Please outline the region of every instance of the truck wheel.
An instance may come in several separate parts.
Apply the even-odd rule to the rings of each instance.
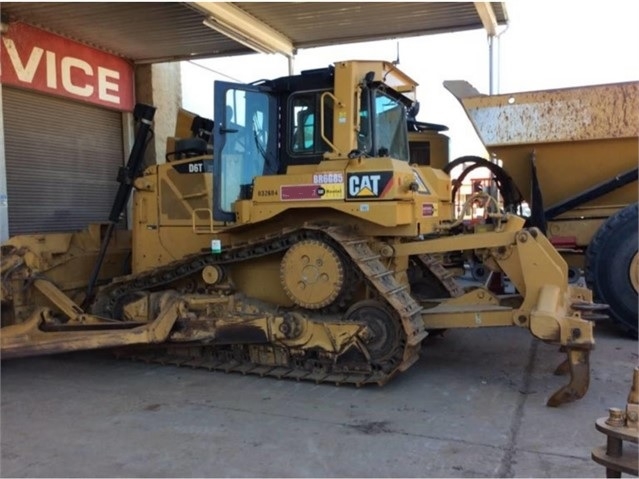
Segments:
[[[474,280],[481,282],[485,282],[488,277],[489,273],[488,269],[486,268],[484,264],[480,263],[473,263],[471,266],[471,274]]]
[[[588,246],[586,254],[586,280],[588,285],[593,291],[595,299],[610,306],[608,314],[621,328],[632,336],[637,338],[638,328],[638,300],[639,278],[638,232],[639,228],[638,212],[639,204],[632,204],[609,217],[598,230]]]

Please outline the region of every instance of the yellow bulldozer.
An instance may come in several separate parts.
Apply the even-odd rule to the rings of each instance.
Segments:
[[[131,156],[119,175],[120,186],[108,221],[79,232],[17,236],[2,245],[2,307],[1,358],[113,347],[120,356],[187,366],[337,384],[382,384],[414,363],[429,332],[443,329],[512,326],[526,328],[538,339],[559,345],[566,356],[557,371],[569,373],[570,381],[551,396],[547,404],[554,406],[583,397],[589,383],[589,354],[594,344],[592,317],[601,313],[589,290],[568,284],[568,265],[538,228],[524,228],[524,219],[496,209],[481,227],[469,226],[453,215],[450,178],[442,170],[409,162],[407,118],[415,114],[416,83],[393,64],[381,61],[349,61],[288,77],[251,84],[215,83],[214,122],[184,113],[177,122],[176,137],[167,140],[167,161],[141,170],[141,161],[155,108],[137,104],[134,114],[139,123]],[[443,258],[471,252],[493,270],[506,274],[516,289],[514,294],[497,295],[485,287],[465,287],[456,280]],[[134,187],[130,233],[116,226]]]

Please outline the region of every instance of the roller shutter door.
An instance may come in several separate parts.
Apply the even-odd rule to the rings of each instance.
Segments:
[[[123,163],[122,124],[121,113],[28,91],[4,87],[2,91],[8,199],[9,235],[42,232],[77,230],[85,228],[89,223],[107,220],[118,184],[115,180],[118,169]]]

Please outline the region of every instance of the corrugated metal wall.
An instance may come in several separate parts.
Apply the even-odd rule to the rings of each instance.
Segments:
[[[9,225],[9,235],[84,229],[88,223],[107,220],[117,186],[116,178],[118,169],[123,163],[122,122],[121,113],[28,91],[4,87],[2,92],[5,135]]]

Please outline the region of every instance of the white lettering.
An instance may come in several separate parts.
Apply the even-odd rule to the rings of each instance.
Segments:
[[[93,71],[90,65],[86,61],[71,57],[64,57],[61,62],[61,75],[63,87],[70,93],[83,97],[88,97],[92,95],[94,91],[93,85],[85,84],[84,86],[74,85],[71,79],[71,68],[77,68],[83,71],[88,76],[93,76]]]
[[[360,179],[359,177],[355,176],[351,176],[349,179],[349,183],[348,187],[350,196],[356,196],[360,189],[359,187]]]
[[[13,39],[6,37],[2,37],[2,43],[18,80],[24,83],[33,84],[38,74],[36,86],[41,89],[44,83],[49,90],[64,90],[73,95],[86,98],[91,96],[97,91],[98,100],[120,105],[122,101],[120,89],[121,72],[104,67],[98,66],[94,67],[86,61],[79,58],[68,56],[60,58],[58,53],[35,46],[22,58]],[[58,75],[62,83],[58,85]],[[40,67],[44,62],[43,71]],[[44,55],[46,60],[42,61]]]
[[[371,175],[367,177],[371,180],[372,185],[371,189],[375,195],[379,195],[379,181],[382,177],[379,175]]]
[[[379,196],[379,182],[381,179],[381,175],[364,175],[358,176],[353,175],[349,179],[348,191],[350,196]]]
[[[360,189],[368,188],[367,189],[372,191],[371,186],[370,177],[366,176],[363,176],[362,179],[360,186]]]
[[[111,79],[116,81],[120,79],[120,75],[118,71],[116,71],[102,67],[98,67],[98,96],[101,100],[119,104],[120,102],[120,96],[109,93],[109,91],[119,94],[119,84],[114,82],[108,81]]]
[[[313,184],[335,184],[343,182],[343,174],[335,172],[330,172],[328,173],[318,173],[313,175]]]
[[[43,54],[44,50],[38,47],[34,47],[30,53],[30,54],[25,67],[22,62],[16,48],[15,44],[12,39],[4,37],[3,40],[6,49],[12,64],[19,80],[28,83],[32,83],[34,76]]]
[[[56,57],[55,53],[50,51],[46,51],[46,69],[47,83],[47,87],[54,89],[58,88],[57,87],[57,74]]]
[[[189,166],[189,172],[192,173],[201,173],[203,170],[203,164],[201,163],[190,163]]]

